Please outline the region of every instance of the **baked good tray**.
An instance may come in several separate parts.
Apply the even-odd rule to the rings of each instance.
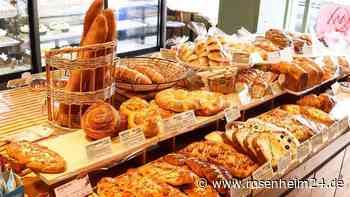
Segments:
[[[301,91],[299,91],[299,92],[286,89],[286,92],[292,95],[297,96],[302,96],[320,87],[321,87],[326,84],[336,80],[338,79],[338,76],[335,76],[325,81],[323,81],[323,82],[308,89]]]

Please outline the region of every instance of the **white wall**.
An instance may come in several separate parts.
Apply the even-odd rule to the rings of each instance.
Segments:
[[[272,27],[276,28],[283,29],[284,17],[285,16],[286,0],[261,0],[260,4],[260,8],[259,15],[257,31],[258,33],[262,33],[266,31],[268,29]]]

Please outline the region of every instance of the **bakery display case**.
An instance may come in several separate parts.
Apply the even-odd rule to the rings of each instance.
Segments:
[[[23,25],[27,27],[27,31],[29,31],[28,26],[28,21],[27,0],[22,0],[14,1],[2,0],[0,3],[0,55],[1,53],[0,62],[0,75],[2,76],[13,73],[27,71],[31,71],[31,52],[30,45],[28,41],[29,35],[23,33],[22,29]]]

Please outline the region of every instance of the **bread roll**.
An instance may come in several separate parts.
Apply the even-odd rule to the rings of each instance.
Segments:
[[[115,75],[117,80],[125,81],[130,83],[137,84],[152,84],[152,80],[145,75],[137,71],[124,66],[117,66],[115,70]]]
[[[150,67],[137,65],[133,67],[135,70],[147,76],[153,82],[158,84],[161,83],[165,83],[166,81],[166,80],[162,75],[161,73]]]

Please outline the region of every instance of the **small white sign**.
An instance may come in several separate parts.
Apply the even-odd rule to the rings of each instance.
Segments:
[[[311,151],[310,150],[311,146],[310,148],[310,141],[308,140],[304,142],[298,146],[297,151],[297,158],[299,162],[303,162],[305,158],[309,155]]]
[[[311,46],[306,45],[304,46],[302,51],[303,55],[308,56],[314,56],[315,53],[314,48],[315,47]]]
[[[125,146],[128,147],[132,147],[140,145],[145,143],[146,139],[144,134],[143,129],[138,127],[139,128],[134,128],[120,132],[119,135],[120,142]]]
[[[90,144],[86,145],[86,149],[87,157],[89,160],[94,160],[112,153],[112,145],[110,136],[96,141],[91,142]]]
[[[241,104],[243,105],[247,105],[251,103],[252,102],[252,98],[250,96],[248,88],[245,89],[238,94],[240,101]]]
[[[167,119],[164,119],[163,122],[164,126],[164,130],[167,132],[174,132],[174,133],[178,132],[182,129],[186,128],[195,124],[197,121],[195,114],[193,110],[192,110],[177,114]]]
[[[87,174],[85,177],[73,180],[69,182],[54,189],[54,192],[56,197],[80,197],[89,195],[93,190]]]
[[[280,52],[278,51],[274,52],[272,52],[268,53],[268,61],[273,62],[277,62],[281,61],[281,59]]]
[[[254,171],[252,175],[254,181],[255,180],[267,180],[271,179],[274,175],[272,167],[270,162],[266,162],[265,164],[261,166],[255,171]]]
[[[238,107],[237,106],[233,106],[235,107],[226,108],[224,112],[225,112],[225,118],[227,123],[229,123],[236,120],[236,119],[240,117],[240,111]]]
[[[293,61],[293,57],[290,49],[288,47],[287,49],[281,50],[280,53],[280,57],[282,61],[290,62]]]
[[[255,53],[250,54],[250,63],[253,64],[257,64],[263,62],[263,59],[259,53],[255,52]]]

